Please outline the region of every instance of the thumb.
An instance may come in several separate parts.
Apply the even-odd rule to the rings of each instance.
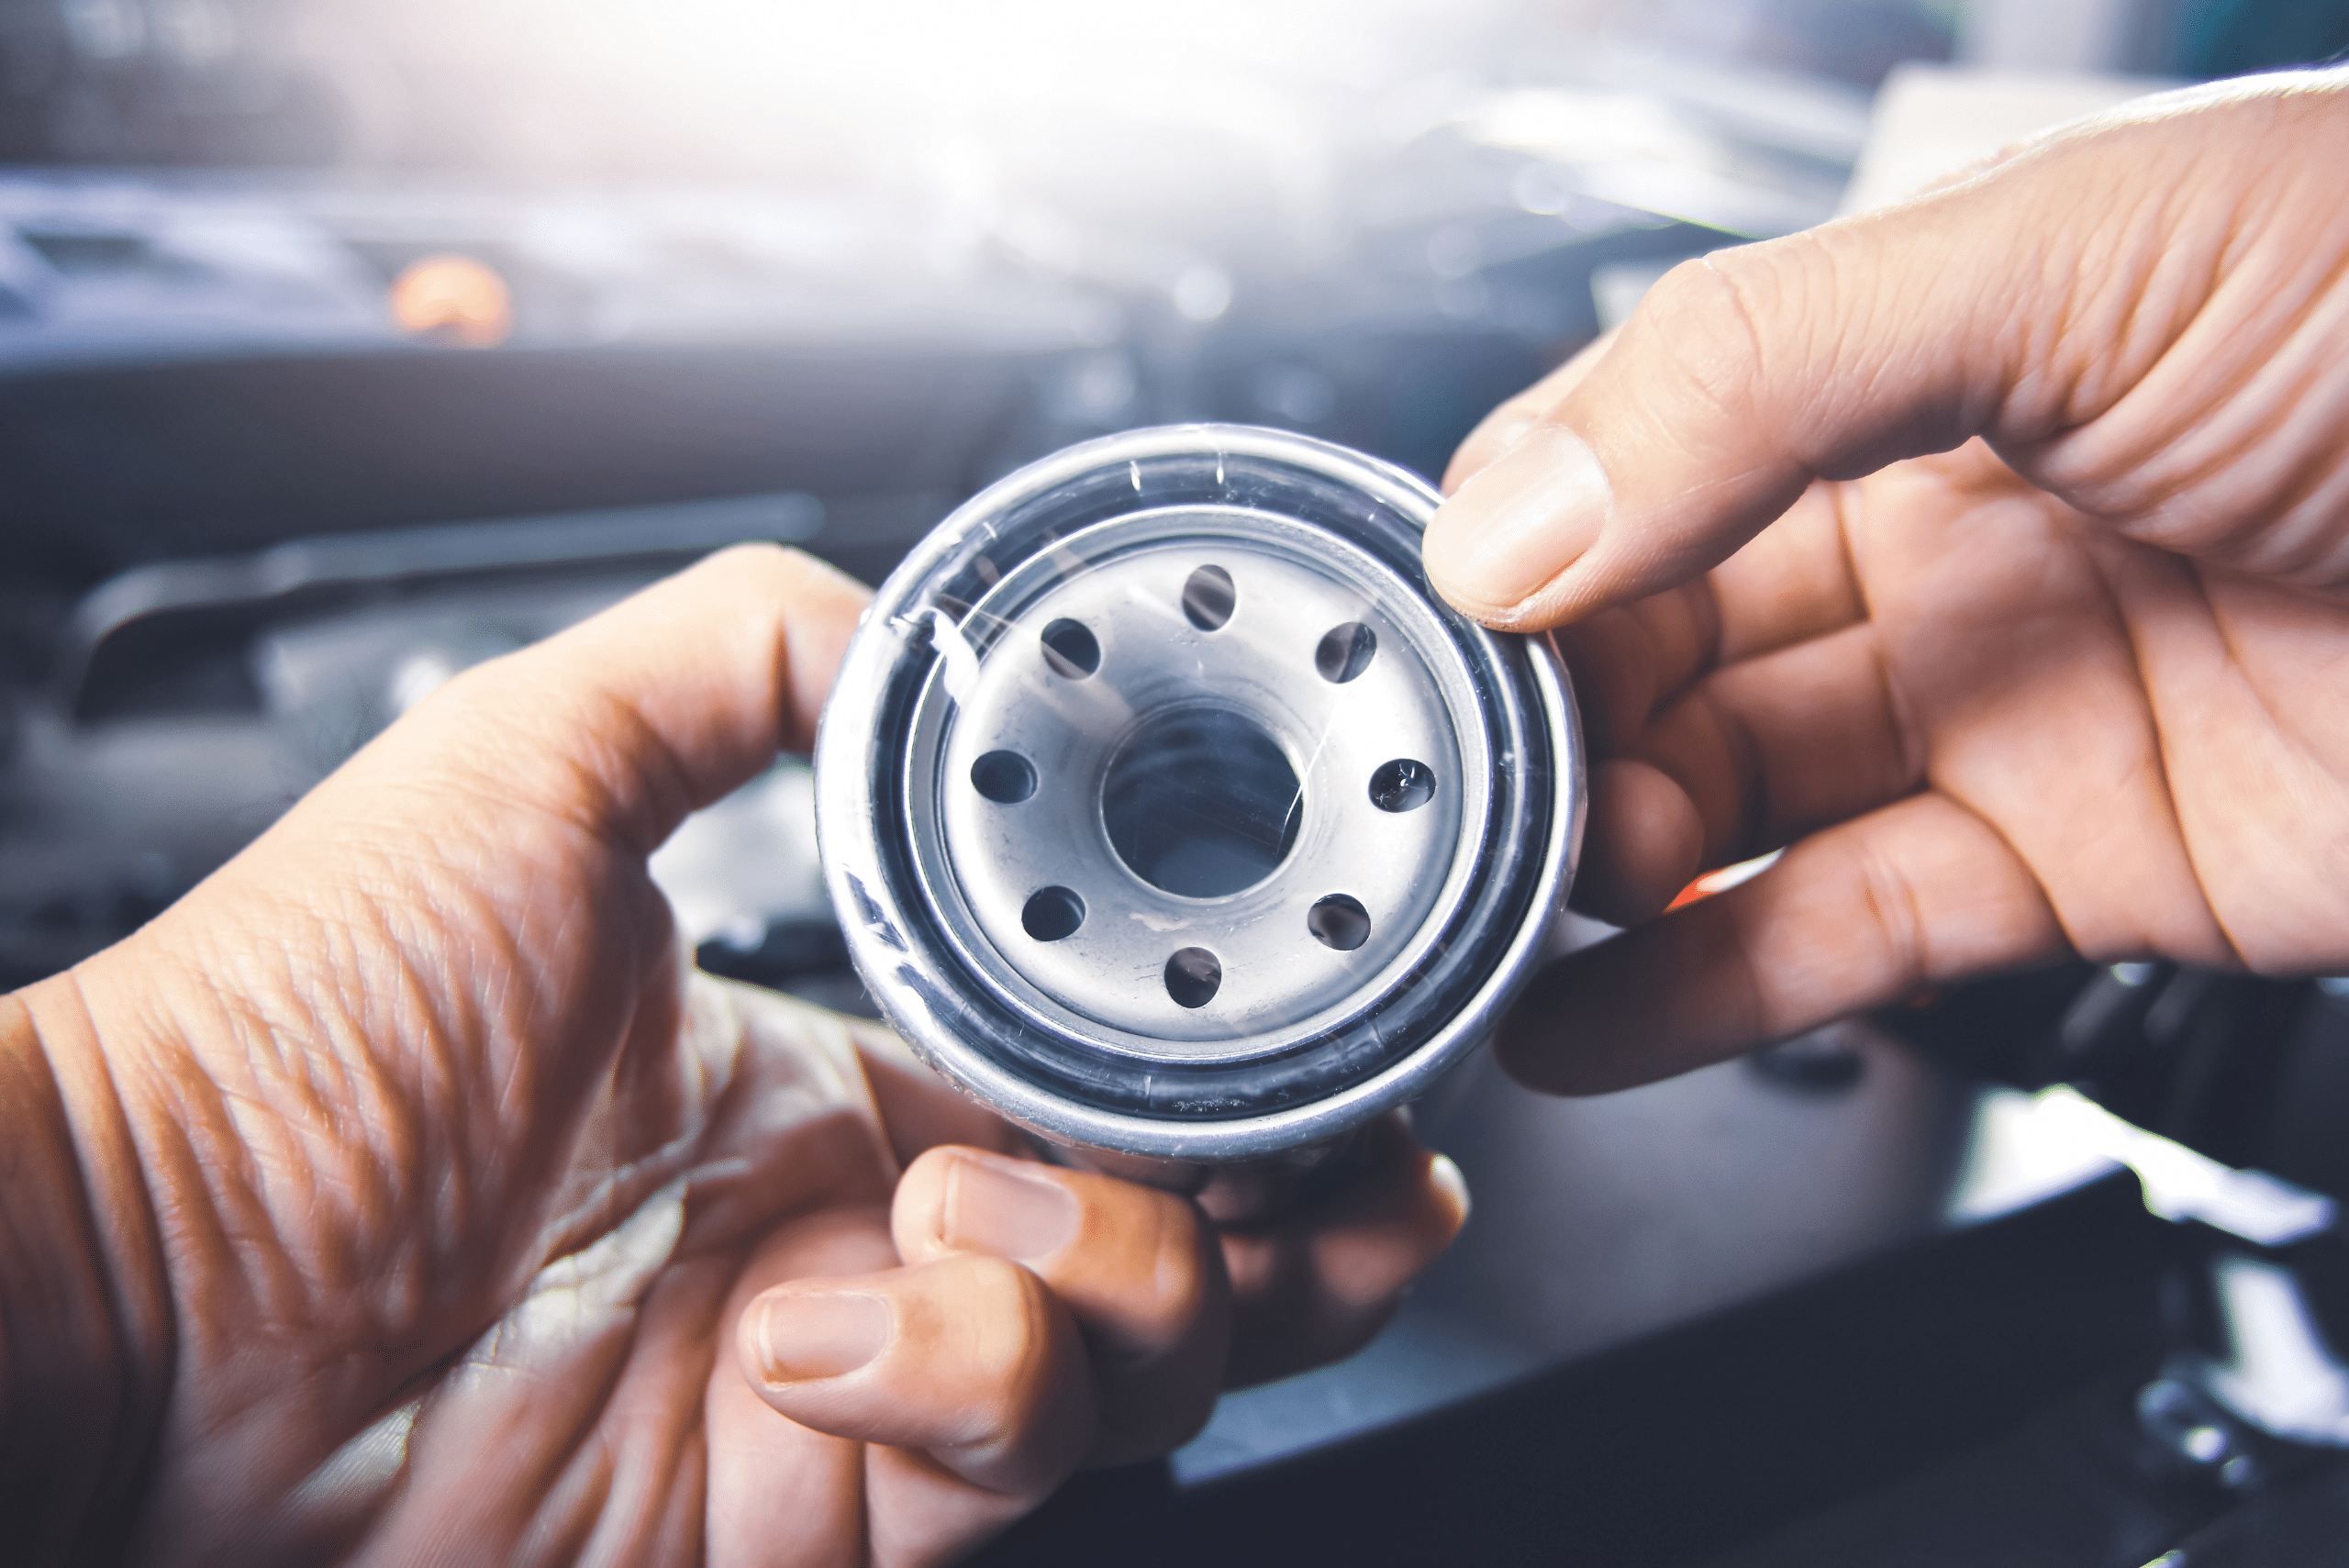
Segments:
[[[737,1362],[756,1394],[775,1410],[818,1432],[927,1454],[935,1466],[992,1493],[1038,1498],[1074,1471],[1099,1427],[1099,1401],[1082,1335],[1066,1309],[1034,1272],[999,1257],[961,1254],[852,1278],[796,1280],[766,1292],[749,1304],[736,1328]]]
[[[1954,447],[1981,428],[2001,379],[2004,344],[1982,332],[1977,284],[2002,262],[1994,250],[1961,289],[1946,287],[1927,214],[1850,230],[1816,232],[1686,261],[1655,285],[1613,346],[1553,405],[1442,506],[1426,535],[1425,563],[1433,585],[1462,610],[1490,624],[1528,630],[1572,622],[1606,605],[1662,591],[1709,570],[1776,517],[1821,474],[1865,473],[1890,460]],[[1904,309],[1903,295],[1929,303]]]
[[[1898,206],[1684,263],[1662,279],[1596,361],[1570,366],[1547,410],[1528,423],[1518,399],[1513,440],[1441,508],[1427,533],[1424,560],[1433,585],[1462,610],[1492,625],[1530,631],[1574,621],[1610,604],[1675,587],[1716,565],[1781,513],[1816,479],[1856,477],[1898,459],[1950,450],[1980,434],[2010,457],[2102,414],[2155,363],[2210,292],[2227,226],[2197,204],[2238,199],[2192,166],[2210,138],[2193,100],[2167,116],[2146,109],[2058,132],[1977,175]]]
[[[685,816],[749,780],[782,750],[810,746],[818,715],[868,591],[812,557],[767,544],[725,550],[535,646],[465,672],[388,730],[295,813],[305,819],[345,806],[355,794],[395,786],[403,816],[413,817],[417,780],[448,777],[475,820],[481,801],[498,802],[590,825],[641,856],[655,850]]]

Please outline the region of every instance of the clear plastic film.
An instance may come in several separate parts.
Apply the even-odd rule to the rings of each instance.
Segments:
[[[1321,441],[1244,426],[1187,426],[1135,431],[1074,448],[1004,479],[955,512],[885,584],[851,649],[826,717],[817,761],[818,827],[829,884],[860,973],[891,1023],[932,1063],[1011,1118],[1052,1138],[1156,1158],[1252,1159],[1328,1137],[1411,1095],[1486,1029],[1524,976],[1570,879],[1583,806],[1580,751],[1563,673],[1546,645],[1486,631],[1440,605],[1419,572],[1419,538],[1439,497],[1405,472]]]

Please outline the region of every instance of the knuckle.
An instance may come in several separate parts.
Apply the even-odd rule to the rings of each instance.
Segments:
[[[1642,310],[1665,361],[1677,373],[1690,394],[1705,400],[1721,417],[1750,420],[1756,416],[1755,389],[1768,384],[1803,384],[1802,379],[1777,376],[1781,359],[1805,351],[1802,324],[1813,318],[1832,319],[1833,312],[1820,308],[1839,295],[1839,266],[1831,244],[1816,233],[1806,232],[1766,242],[1729,248],[1681,263],[1660,279]]]
[[[1687,398],[1700,416],[1716,421],[1732,417],[1750,417],[1750,389],[1765,376],[1764,348],[1742,275],[1745,268],[1718,264],[1713,257],[1681,263],[1656,284],[1636,315],[1642,339],[1642,357],[1675,398]]]
[[[1204,1232],[1191,1206],[1171,1197],[1161,1197],[1156,1204],[1160,1221],[1147,1279],[1140,1282],[1133,1308],[1138,1328],[1151,1340],[1161,1342],[1182,1336],[1206,1307],[1209,1291]]]
[[[1191,1202],[1173,1195],[1112,1183],[1088,1193],[1087,1236],[1073,1248],[1065,1262],[1046,1276],[1113,1355],[1122,1359],[1145,1359],[1162,1353],[1185,1340],[1210,1306],[1215,1278],[1208,1255],[1208,1233]]]
[[[941,1265],[947,1276],[934,1308],[944,1321],[954,1381],[962,1386],[965,1423],[956,1440],[964,1444],[1002,1440],[1024,1429],[1033,1421],[1052,1381],[1049,1374],[1055,1347],[1049,1292],[1040,1280],[1019,1265],[987,1256],[963,1255]]]
[[[1758,361],[1763,339],[1759,326],[1762,296],[1770,292],[1768,276],[1773,264],[1753,255],[1756,248],[1740,248],[1683,261],[1659,280],[1650,296],[1653,309],[1642,308],[1651,327],[1667,344],[1680,349],[1683,363],[1719,364],[1725,350],[1742,350]]]

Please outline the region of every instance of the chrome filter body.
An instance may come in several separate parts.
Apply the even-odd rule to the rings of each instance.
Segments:
[[[1326,1140],[1418,1093],[1488,1029],[1527,974],[1570,883],[1585,802],[1580,744],[1564,674],[1547,643],[1486,631],[1439,604],[1419,571],[1419,538],[1440,498],[1414,475],[1344,449],[1277,430],[1203,425],[1138,430],[1074,447],[1005,478],[957,510],[886,580],[849,649],[822,723],[816,762],[818,829],[829,887],[861,978],[888,1020],[927,1061],[996,1109],[1051,1140],[1159,1161],[1251,1162]]]

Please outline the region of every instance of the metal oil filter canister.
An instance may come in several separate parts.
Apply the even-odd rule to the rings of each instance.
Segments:
[[[868,993],[916,1051],[973,1095],[1049,1141],[1148,1172],[1299,1158],[1421,1090],[1489,1029],[1528,973],[1570,883],[1584,808],[1583,757],[1566,677],[1547,642],[1488,631],[1440,604],[1419,569],[1419,539],[1440,497],[1415,475],[1331,444],[1269,428],[1197,424],[1126,432],[1070,449],[1004,478],[956,511],[885,582],[849,650],[823,722],[816,762],[818,834],[829,891]]]

